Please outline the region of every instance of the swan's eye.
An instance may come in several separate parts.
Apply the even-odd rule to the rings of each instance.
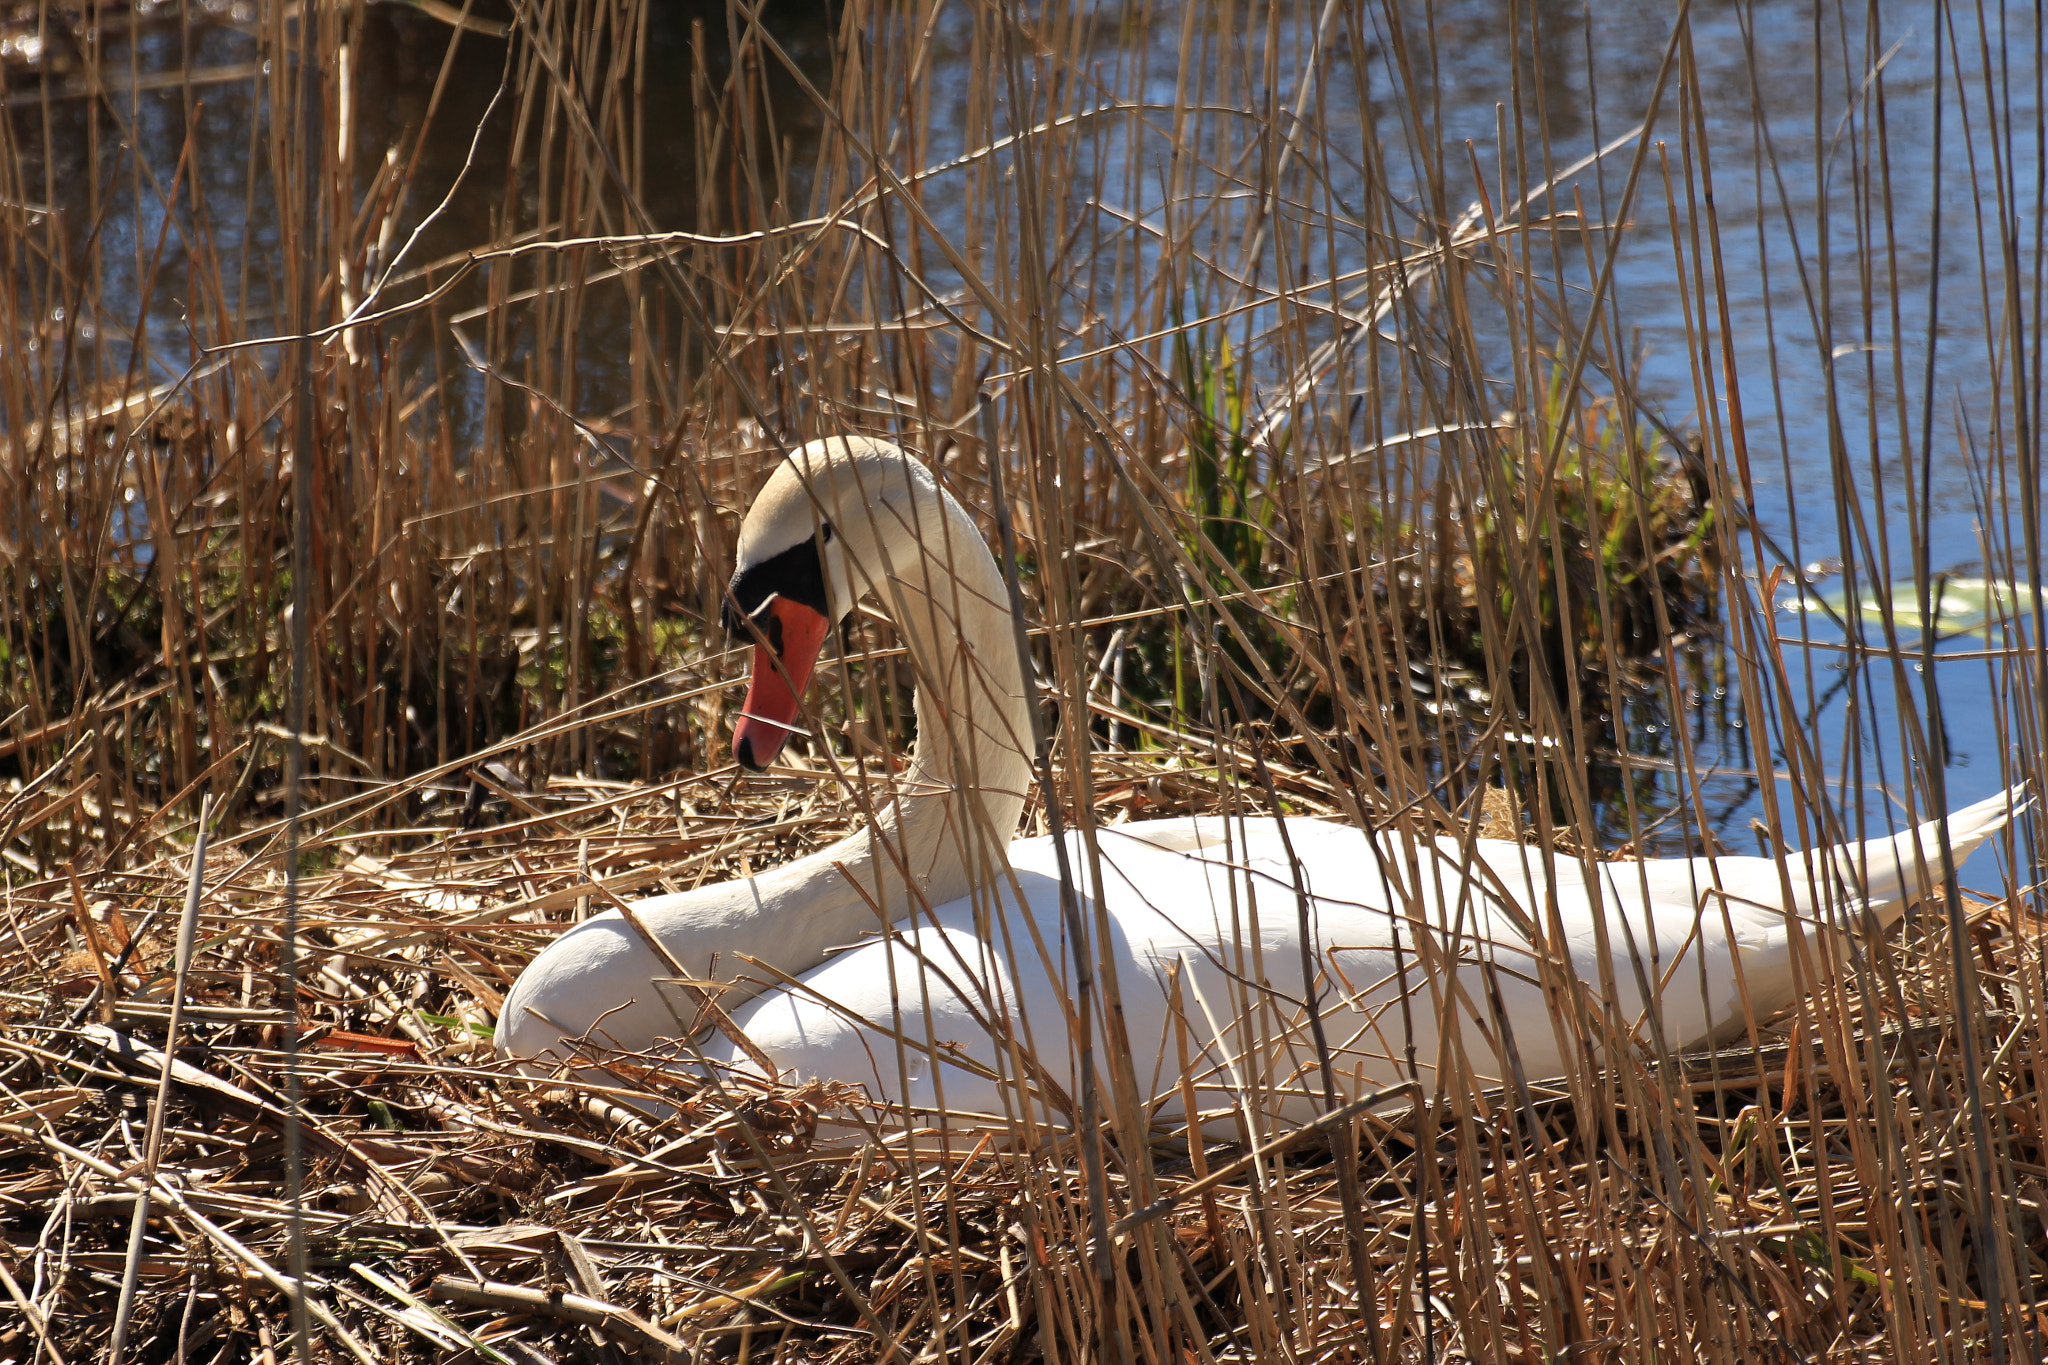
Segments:
[[[721,622],[726,632],[742,644],[754,638],[744,618],[752,618],[767,631],[762,609],[773,597],[785,597],[822,615],[829,615],[824,575],[818,546],[832,535],[828,523],[816,539],[807,539],[762,561],[741,567],[731,580],[726,601],[722,604]]]

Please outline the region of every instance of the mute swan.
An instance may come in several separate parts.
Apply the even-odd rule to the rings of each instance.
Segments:
[[[832,1078],[919,1109],[1014,1113],[1022,1083],[1050,1095],[1070,1083],[1071,955],[1062,926],[1058,858],[1049,837],[1011,841],[1031,775],[1025,694],[1004,580],[972,520],[921,464],[883,441],[840,437],[803,446],[771,476],[742,525],[730,598],[762,631],[733,752],[750,769],[770,764],[797,721],[801,696],[831,627],[870,590],[887,606],[918,672],[917,738],[907,775],[867,828],[812,856],[742,880],[637,902],[633,919],[612,910],[569,929],[524,970],[503,1005],[497,1047],[529,1064],[568,1060],[579,1034],[628,1050],[659,1050],[706,1020],[645,934],[688,973],[753,979],[721,994],[731,1028],[701,1041],[712,1062],[755,1071],[764,1056],[788,1079]],[[1315,1112],[1324,1087],[1303,984],[1302,926],[1310,925],[1318,1017],[1338,1087],[1353,1094],[1417,1077],[1429,1089],[1440,1067],[1485,1082],[1503,1079],[1502,1031],[1510,1032],[1524,1077],[1556,1076],[1589,1032],[1565,1016],[1610,1002],[1621,1025],[1677,1049],[1722,1038],[1791,1005],[1815,959],[1794,944],[1840,943],[1845,904],[1891,924],[1938,853],[1937,824],[1811,857],[1660,859],[1596,865],[1507,841],[1397,838],[1308,818],[1197,818],[1147,822],[1098,831],[1099,874],[1076,835],[1068,855],[1099,961],[1114,969],[1131,1079],[1147,1099],[1176,1089],[1185,1047],[1208,1108],[1256,1096],[1299,1118]],[[2005,825],[2026,798],[2019,788],[1947,817],[1955,864]]]

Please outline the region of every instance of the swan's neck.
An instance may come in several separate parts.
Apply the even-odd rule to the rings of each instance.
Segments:
[[[896,893],[882,902],[892,920],[915,907],[915,898],[904,898],[899,863],[911,869],[924,902],[935,905],[964,895],[992,877],[1016,828],[1030,779],[1030,722],[1012,617],[1003,580],[976,527],[950,498],[946,500],[949,546],[931,545],[899,555],[898,570],[876,588],[905,645],[915,671],[917,739],[905,777],[891,791],[878,791],[875,823],[819,858],[837,857],[868,889]],[[859,870],[841,854],[858,854],[868,866]]]
[[[829,951],[918,910],[964,896],[997,875],[1016,827],[1030,779],[1028,698],[1004,582],[977,528],[953,500],[941,495],[943,514],[927,521],[924,545],[892,546],[887,569],[871,579],[876,595],[896,626],[915,671],[917,740],[906,772],[891,784],[871,783],[863,790],[873,815],[867,827],[820,852],[740,882],[705,890],[725,905],[702,904],[685,918],[718,922],[719,975],[749,974],[736,957],[746,953],[796,975],[821,962]],[[709,964],[690,960],[685,966],[699,971]]]

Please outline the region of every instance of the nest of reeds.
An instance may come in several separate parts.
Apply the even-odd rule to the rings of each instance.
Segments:
[[[9,893],[7,1021],[0,1032],[0,1344],[14,1359],[89,1360],[106,1356],[125,1277],[136,1285],[125,1334],[134,1361],[284,1359],[294,1333],[291,1288],[302,1274],[315,1359],[395,1361],[690,1360],[1027,1360],[1516,1359],[1518,1340],[1580,1340],[1598,1354],[1639,1335],[1733,1348],[1745,1359],[1887,1359],[1898,1276],[1931,1274],[1941,1293],[1921,1299],[1957,1331],[1983,1331],[2000,1286],[1980,1282],[1981,1235],[2009,1236],[2010,1263],[2041,1265],[2048,1200],[2026,1003],[2042,965],[2039,943],[2001,907],[1973,910],[1969,951],[1986,1019],[1977,1092],[2025,1216],[1983,1224],[1965,1119],[1971,1112],[1938,933],[1892,1004],[1841,999],[1849,1029],[1806,1015],[1779,1022],[1741,1051],[1495,1093],[1445,1094],[1347,1116],[1342,1163],[1329,1128],[1224,1141],[1106,1127],[1101,1190],[1072,1135],[960,1131],[832,1087],[694,1086],[617,1057],[606,1080],[534,1084],[507,1075],[488,1044],[493,1015],[521,966],[604,888],[642,894],[740,874],[838,837],[854,817],[825,784],[718,772],[650,789],[578,780],[487,802],[480,827],[379,857],[360,834],[312,837],[297,901],[296,999],[285,992],[286,877],[275,842],[218,845],[206,859],[174,1057],[163,1050],[175,988],[172,939],[192,867],[191,830],[167,819],[123,870],[44,877]],[[1100,819],[1245,808],[1254,798],[1220,771],[1108,753],[1095,758]],[[1280,768],[1275,793],[1298,810],[1327,809],[1309,779]]]

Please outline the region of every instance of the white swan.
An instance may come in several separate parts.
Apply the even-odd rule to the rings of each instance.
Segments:
[[[688,974],[752,978],[720,995],[731,1027],[700,1040],[704,1055],[720,1065],[853,1083],[915,1108],[1014,1115],[1028,1092],[1060,1109],[1071,1092],[1074,998],[1057,851],[1048,837],[1010,841],[1030,778],[1028,713],[1004,582],[973,521],[918,462],[882,441],[838,437],[804,446],[770,478],[742,527],[732,598],[764,634],[733,748],[742,764],[766,766],[797,722],[801,693],[831,626],[870,590],[887,606],[918,672],[917,741],[907,776],[867,829],[820,853],[747,879],[639,902],[573,927],[532,962],[507,997],[497,1031],[501,1053],[542,1063],[568,1059],[579,1035],[628,1050],[658,1049],[709,1020],[647,934]],[[1103,1076],[1177,1112],[1182,1055],[1192,1059],[1204,1112],[1247,1102],[1300,1119],[1322,1104],[1325,1070],[1346,1094],[1448,1072],[1465,1084],[1505,1079],[1503,1032],[1527,1079],[1557,1075],[1600,1029],[1586,1022],[1610,1001],[1609,1023],[1675,1049],[1720,1039],[1787,1008],[1812,977],[1816,954],[1864,904],[1887,926],[1939,864],[1938,823],[1815,856],[1645,860],[1596,865],[1508,841],[1378,837],[1313,818],[1204,818],[1153,821],[1098,832],[1099,874],[1081,838],[1068,836],[1068,862],[1091,952],[1120,1001],[1123,1046],[1097,1057]],[[2027,798],[2020,788],[1947,817],[1955,864],[2004,826]],[[1304,987],[1303,925],[1317,982],[1313,1010]]]

